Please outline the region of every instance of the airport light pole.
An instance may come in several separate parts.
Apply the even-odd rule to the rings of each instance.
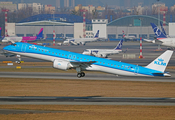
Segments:
[[[7,9],[2,9],[2,12],[5,12],[5,36],[8,36],[7,27],[7,12],[9,12],[9,10]]]
[[[138,19],[140,20],[140,33],[141,31],[140,38],[140,54],[139,58],[142,59],[143,58],[142,53],[142,18]]]

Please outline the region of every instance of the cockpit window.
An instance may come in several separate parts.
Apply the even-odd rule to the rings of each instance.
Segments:
[[[11,44],[12,46],[16,46],[16,44]]]

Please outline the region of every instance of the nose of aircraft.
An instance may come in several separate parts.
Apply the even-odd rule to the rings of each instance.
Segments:
[[[8,50],[6,51],[14,49],[14,46],[16,46],[16,44],[12,44],[14,45],[9,45],[3,48],[3,50]]]
[[[9,48],[11,47],[7,46],[2,49],[4,50],[9,50]]]
[[[68,44],[69,42],[68,41],[64,41],[63,44]]]

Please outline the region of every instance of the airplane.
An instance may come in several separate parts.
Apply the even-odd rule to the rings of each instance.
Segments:
[[[60,37],[62,40],[71,39],[74,37],[67,37],[65,36],[64,38],[64,34],[61,33],[61,37]]]
[[[123,34],[123,38],[126,39],[132,39],[132,40],[137,38],[134,36],[126,36],[123,30],[122,29]]]
[[[171,75],[166,72],[165,71],[166,68],[171,57],[173,53],[173,51],[169,50],[166,51],[145,67],[140,66],[132,64],[125,63],[117,61],[92,56],[80,54],[78,53],[67,51],[36,45],[31,44],[27,43],[17,42],[19,43],[12,44],[5,47],[2,49],[9,53],[16,54],[23,56],[39,59],[45,60],[48,61],[53,62],[53,68],[64,70],[72,69],[72,68],[76,69],[77,73],[77,77],[80,78],[85,76],[85,73],[82,71],[98,71],[112,74],[116,75],[127,76],[134,76],[155,77],[170,77]]]
[[[154,23],[151,23],[151,25],[156,36],[156,40],[152,40],[144,39],[145,41],[154,43],[165,46],[172,48],[174,48],[175,46],[175,38],[172,38],[168,37],[162,32],[160,30]]]
[[[97,41],[99,36],[99,30],[98,30],[94,38],[74,38],[66,39],[63,43],[64,45],[68,44],[77,45],[81,45],[79,44],[84,45],[88,42],[90,42]]]
[[[89,55],[93,56],[106,58],[110,55],[117,54],[123,51],[122,50],[123,38],[114,49],[89,49],[83,50],[85,51],[81,54]]]
[[[37,36],[31,36],[23,37],[9,36],[3,38],[2,42],[13,42],[11,43],[20,42],[34,42],[36,40],[43,39],[43,28],[41,28]]]

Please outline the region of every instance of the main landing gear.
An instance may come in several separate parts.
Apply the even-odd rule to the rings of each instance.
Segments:
[[[77,77],[80,78],[85,76],[85,73],[83,72],[79,73],[77,73]]]
[[[85,76],[85,73],[81,71],[81,68],[79,67],[76,68],[77,73],[77,77],[80,78]]]

